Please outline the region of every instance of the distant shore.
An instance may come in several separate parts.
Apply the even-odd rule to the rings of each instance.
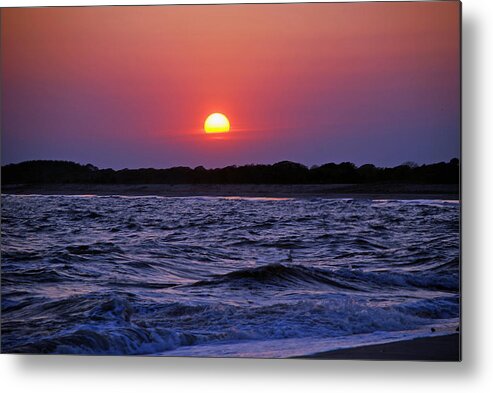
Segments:
[[[30,194],[53,195],[93,195],[106,196],[111,195],[134,196],[155,196],[176,197],[199,196],[251,197],[294,198],[305,198],[310,197],[333,198],[384,199],[409,199],[459,200],[459,186],[447,184],[278,184],[148,184],[19,184],[17,185],[2,185],[2,194],[14,194],[25,195]]]
[[[424,361],[460,361],[460,339],[459,334],[452,334],[443,336],[421,338],[384,344],[371,345],[353,348],[324,352],[308,356],[303,356],[302,358],[316,359],[353,360],[401,360]]]

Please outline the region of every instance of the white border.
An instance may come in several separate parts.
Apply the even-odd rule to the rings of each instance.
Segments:
[[[493,2],[489,0],[463,0],[463,7],[463,221],[463,363],[451,363],[273,360],[151,358],[109,357],[30,356],[0,355],[0,385],[4,392],[98,392],[178,392],[193,391],[201,393],[212,392],[309,392],[314,391],[369,392],[441,392],[492,391],[493,384],[492,367],[493,308],[492,304],[493,272],[492,238],[493,208],[493,169],[490,158],[493,154],[492,95],[493,43]],[[1,6],[173,4],[205,4],[213,2],[208,0],[178,1],[131,1],[3,0]],[[217,0],[213,3],[233,2]],[[240,2],[266,2],[245,0]]]

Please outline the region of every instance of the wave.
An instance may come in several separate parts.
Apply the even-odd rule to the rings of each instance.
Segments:
[[[340,278],[352,283],[364,283],[368,290],[411,289],[421,289],[431,291],[435,291],[458,292],[460,283],[458,269],[454,269],[458,264],[454,262],[450,262],[439,266],[435,269],[430,269],[417,272],[415,271],[399,271],[395,269],[392,271],[387,270],[379,271],[365,271],[349,269],[338,269],[337,274]]]
[[[122,253],[122,251],[119,247],[114,244],[110,242],[97,242],[93,244],[86,244],[67,246],[66,249],[68,253],[76,255],[96,255],[116,253]]]
[[[30,269],[25,269],[17,271],[6,272],[2,272],[2,283],[5,284],[18,285],[24,283],[51,283],[75,281],[77,278],[68,274],[61,272],[56,269],[48,268],[34,268]]]
[[[312,284],[317,286],[322,285],[347,290],[356,290],[357,288],[331,277],[329,272],[320,269],[298,265],[287,266],[283,264],[275,263],[253,268],[243,269],[220,275],[216,275],[210,280],[202,280],[190,285],[195,286],[204,286],[221,284],[238,285],[253,284],[285,286],[302,285]]]
[[[134,316],[138,312],[150,315],[152,307],[148,309],[132,304],[132,297],[127,294],[121,296],[115,295],[98,296],[96,292],[88,295],[80,295],[46,303],[37,302],[33,298],[30,303],[21,305],[31,309],[26,313],[32,314],[36,313],[39,320],[46,320],[47,325],[53,316],[63,317],[65,323],[72,326],[48,336],[32,337],[29,342],[18,345],[6,341],[2,341],[5,350],[10,353],[41,353],[64,354],[127,355],[150,354],[170,350],[182,346],[187,346],[217,340],[229,340],[246,338],[244,334],[233,329],[227,329],[221,332],[209,332],[201,333],[186,331],[161,326],[157,323],[143,322]],[[176,304],[159,308],[159,313],[175,318],[185,315],[201,314],[209,311],[209,307],[199,306],[194,307],[184,304]],[[23,307],[10,307],[3,312],[14,312],[19,310]],[[10,325],[6,324],[3,329],[10,333]],[[21,317],[26,311],[16,314]]]
[[[290,288],[311,286],[320,287],[331,287],[338,290],[361,291],[369,291],[375,288],[383,289],[402,288],[421,288],[431,290],[459,291],[458,270],[458,259],[435,266],[431,270],[418,273],[401,271],[363,271],[355,269],[343,268],[325,269],[300,265],[288,265],[276,263],[253,268],[243,269],[220,275],[214,275],[210,280],[201,280],[189,285],[194,286],[204,286],[223,285],[248,287],[253,285],[289,287]]]
[[[400,331],[421,328],[445,321],[450,324],[458,316],[459,300],[443,298],[417,301],[396,307],[385,305],[376,306],[363,299],[359,301],[348,297],[334,297],[325,301],[305,301],[282,303],[251,307],[219,304],[214,305],[177,303],[151,307],[144,310],[127,298],[119,297],[107,299],[94,307],[95,295],[89,299],[78,298],[84,310],[72,327],[47,336],[31,337],[30,341],[20,345],[3,345],[6,351],[12,353],[42,353],[120,355],[161,353],[181,347],[215,343],[237,343],[249,341],[275,340],[310,337],[329,338],[386,331]],[[63,303],[51,305],[50,311],[59,311]],[[77,302],[70,305],[71,313],[75,312],[77,306]],[[142,322],[142,312],[146,313],[146,321]]]
[[[178,347],[197,343],[198,338],[192,334],[180,333],[170,330],[149,329],[137,327],[112,327],[91,325],[64,334],[13,348],[9,353],[76,354],[117,355],[128,355],[149,354],[174,349]]]

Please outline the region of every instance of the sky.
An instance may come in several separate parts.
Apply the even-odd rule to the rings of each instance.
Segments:
[[[411,160],[420,164],[449,160],[460,155],[460,6],[458,2],[286,4],[190,6],[15,8],[1,10],[1,165],[35,159],[69,160],[105,168],[131,168],[184,166],[209,168],[254,163],[271,163],[288,160],[310,165],[348,161],[361,165],[394,166]],[[231,123],[230,133],[206,134],[203,129],[205,119],[213,112],[225,113]]]

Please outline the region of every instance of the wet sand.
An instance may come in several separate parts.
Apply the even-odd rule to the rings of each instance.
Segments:
[[[2,194],[14,194],[69,195],[99,195],[150,196],[183,197],[189,196],[260,197],[285,198],[306,198],[311,197],[334,198],[385,199],[428,199],[459,200],[459,185],[415,184],[293,184],[285,185],[263,184],[259,185],[255,184],[140,184],[133,185],[123,184],[36,184],[20,185],[2,185]]]
[[[452,334],[450,335],[422,338],[411,340],[382,344],[365,346],[354,348],[323,352],[301,358],[316,359],[353,360],[401,360],[424,361],[461,361],[460,348],[460,338],[459,334]]]

